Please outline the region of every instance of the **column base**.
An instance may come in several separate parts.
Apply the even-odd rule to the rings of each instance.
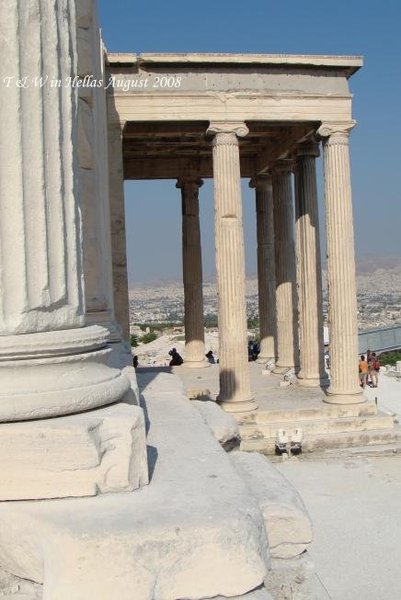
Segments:
[[[115,403],[123,399],[130,389],[130,383],[120,370],[111,368],[108,363],[111,350],[107,345],[108,331],[99,325],[74,329],[0,337],[0,378],[2,382],[0,390],[0,422],[24,421],[73,414]]]
[[[114,368],[123,369],[126,367],[133,367],[133,355],[131,350],[131,346],[127,342],[119,340],[121,341],[110,343],[110,351],[111,349],[110,357],[108,363],[110,367]]]
[[[93,311],[89,311],[85,313],[85,321],[87,326],[97,325],[103,327],[108,330],[109,334],[108,341],[111,343],[117,343],[122,341],[122,330],[120,326],[112,317],[110,308],[105,310]],[[129,343],[124,341],[122,343]]]
[[[275,374],[280,374],[280,375],[284,374],[288,371],[291,370],[295,370],[295,373],[297,369],[298,368],[293,365],[289,366],[283,366],[276,364],[272,372]]]
[[[268,357],[270,356],[264,357],[259,355],[255,362],[259,364],[269,364],[269,363],[273,365],[275,364],[275,358],[273,357]]]
[[[361,390],[353,393],[334,393],[330,388],[325,391],[325,395],[324,402],[331,404],[338,404],[342,405],[351,404],[359,404],[364,403],[367,401]]]
[[[211,366],[211,362],[210,364],[209,361],[205,360],[197,361],[190,361],[184,360],[183,366],[189,368],[206,368]]]
[[[329,378],[327,377],[303,377],[302,374],[298,374],[297,377],[298,384],[303,387],[315,387],[328,388],[330,383]]]
[[[1,425],[2,443],[0,449],[0,501],[90,496],[108,492],[132,491],[148,483],[145,423],[142,408],[122,403],[114,405],[76,415],[6,424]]]
[[[225,411],[230,413],[249,412],[256,410],[258,406],[255,400],[251,399],[242,401],[221,401],[217,397],[217,402]]]
[[[106,329],[109,333],[107,341],[110,345],[111,352],[108,363],[110,367],[122,369],[127,366],[133,366],[133,360],[130,343],[122,339],[122,329],[112,317],[110,309],[104,309],[106,310],[88,311],[85,315],[85,320],[88,325],[97,325]]]

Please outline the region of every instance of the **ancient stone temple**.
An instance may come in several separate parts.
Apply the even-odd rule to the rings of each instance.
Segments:
[[[279,373],[295,368],[300,386],[326,386],[327,378],[322,361],[321,280],[315,163],[320,150],[324,156],[326,218],[331,340],[331,376],[326,401],[333,404],[363,403],[356,372],[357,332],[352,215],[348,145],[353,123],[348,79],[362,64],[360,57],[256,55],[109,55],[102,46],[95,0],[10,0],[0,4],[2,28],[0,82],[0,596],[16,588],[32,600],[160,600],[238,598],[253,600],[283,599],[282,573],[312,598],[317,584],[305,551],[312,539],[311,522],[299,495],[262,455],[227,451],[239,446],[238,424],[227,412],[250,414],[257,410],[249,379],[244,284],[245,273],[240,177],[247,177],[254,189],[257,215],[261,361]],[[176,179],[181,194],[187,366],[205,369],[199,216],[202,179],[214,179],[216,256],[218,282],[220,350],[218,403],[190,403],[180,381],[173,373],[145,373],[139,391],[128,344],[128,304],[123,183],[125,179]]]
[[[325,401],[335,404],[356,404],[364,401],[358,384],[357,363],[357,326],[354,251],[348,139],[354,126],[348,80],[363,63],[360,57],[263,55],[163,54],[107,54],[109,141],[113,239],[114,300],[117,318],[127,337],[128,326],[126,265],[124,253],[123,179],[177,179],[183,201],[183,250],[187,363],[198,363],[203,351],[202,271],[200,257],[198,193],[203,178],[214,179],[215,229],[220,357],[220,402],[229,412],[256,410],[250,387],[246,350],[247,342],[244,279],[244,249],[240,177],[248,178],[255,191],[257,222],[261,360],[271,365],[278,374],[295,368],[300,386],[328,386],[323,360],[322,292],[315,158],[323,152],[324,168],[331,346],[331,378]]]

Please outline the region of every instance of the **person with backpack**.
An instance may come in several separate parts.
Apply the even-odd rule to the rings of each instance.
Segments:
[[[380,362],[375,352],[372,352],[370,357],[369,368],[370,377],[372,385],[372,387],[377,388],[378,386],[378,381],[380,369]]]

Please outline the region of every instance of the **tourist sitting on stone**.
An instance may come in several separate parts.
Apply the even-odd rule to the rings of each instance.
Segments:
[[[169,363],[169,366],[178,366],[182,365],[184,361],[180,355],[174,347],[173,349],[169,351],[169,355],[171,356],[171,359]]]
[[[368,373],[369,367],[364,355],[361,355],[361,357],[359,363],[359,368],[360,384],[362,388],[366,388]]]
[[[216,363],[212,350],[208,350],[210,351],[205,355],[207,359],[210,364],[214,364]]]

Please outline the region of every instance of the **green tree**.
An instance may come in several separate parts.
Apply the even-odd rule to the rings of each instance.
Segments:
[[[140,338],[140,342],[144,344],[147,344],[157,339],[157,335],[154,331],[150,331],[150,332],[145,334],[145,335]]]
[[[135,347],[138,346],[138,336],[134,334],[131,334],[130,339],[130,343],[131,347]]]
[[[401,350],[397,351],[381,353],[379,356],[379,360],[382,366],[388,365],[395,366],[395,365],[397,361],[401,361]]]

